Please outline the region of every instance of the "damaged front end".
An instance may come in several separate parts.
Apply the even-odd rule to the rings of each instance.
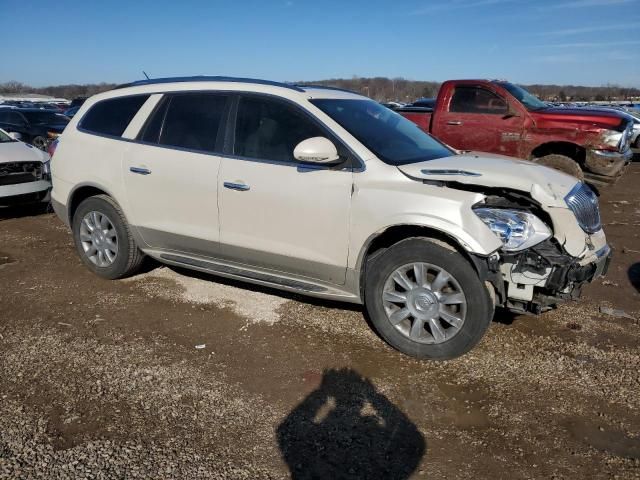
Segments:
[[[619,128],[614,130],[603,130],[593,145],[586,147],[585,164],[586,169],[585,176],[590,182],[599,185],[609,184],[613,182],[622,175],[626,167],[631,161],[633,157],[633,153],[631,150],[631,140],[633,133],[633,124],[630,120],[629,122],[623,122]]]
[[[554,307],[560,302],[578,298],[584,285],[606,273],[611,257],[611,251],[605,241],[601,229],[597,201],[593,192],[580,182],[565,198],[567,206],[562,213],[556,209],[545,209],[533,199],[521,193],[505,190],[487,195],[484,201],[474,206],[474,211],[504,243],[503,247],[488,257],[475,257],[474,261],[485,279],[495,290],[495,304],[517,312],[541,313]],[[562,235],[557,235],[551,228],[569,220],[565,214],[568,209],[573,215],[573,223],[577,223],[584,239],[584,247],[578,256],[569,253],[565,247],[569,242],[561,243]],[[491,216],[486,213],[507,212]]]

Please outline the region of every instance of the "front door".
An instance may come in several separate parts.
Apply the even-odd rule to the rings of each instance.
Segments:
[[[332,137],[326,130],[295,105],[268,96],[246,95],[239,99],[232,156],[223,159],[219,179],[221,253],[224,258],[243,264],[317,279],[337,284],[344,284],[347,263],[352,179],[351,168],[310,166],[298,163],[293,156],[293,150],[300,141],[317,136]]]
[[[514,156],[518,156],[524,122],[522,117],[514,114],[509,108],[507,101],[502,97],[482,86],[470,85],[458,85],[455,89],[445,109],[435,115],[434,131],[440,140],[456,149],[486,152]]]
[[[219,229],[217,189],[217,179],[221,162],[220,154],[224,142],[225,120],[230,96],[216,93],[178,93],[165,95],[152,114],[138,136],[138,142],[131,144],[124,162],[124,180],[131,217],[129,221],[138,229],[145,242],[154,248],[175,250],[198,255],[214,256],[218,253],[219,241]]]

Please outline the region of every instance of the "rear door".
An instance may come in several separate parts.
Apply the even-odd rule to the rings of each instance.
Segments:
[[[327,137],[336,144],[339,154],[346,159],[349,155],[342,144],[322,125],[297,105],[271,96],[249,94],[240,96],[236,116],[232,154],[223,160],[220,173],[219,196],[221,231],[221,252],[224,258],[243,264],[317,279],[337,284],[344,284],[347,263],[352,181],[352,170],[348,161],[337,167],[302,164],[294,159],[293,150],[300,141],[317,136]]]
[[[219,244],[219,227],[217,197],[217,178],[220,165],[229,100],[229,94],[215,92],[169,93],[160,101],[138,135],[138,142],[131,144],[125,159],[123,172],[132,224],[138,229],[145,242],[151,247],[178,251],[205,256],[216,256]]]
[[[461,84],[455,86],[448,102],[445,100],[443,111],[437,113],[433,119],[434,125],[433,130],[438,138],[445,143],[457,149],[495,153],[514,156],[518,155],[524,124],[523,117],[511,115],[507,100],[491,90],[481,85]]]

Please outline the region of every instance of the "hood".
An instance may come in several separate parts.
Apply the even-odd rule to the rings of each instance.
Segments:
[[[593,126],[608,129],[614,129],[620,131],[624,130],[627,123],[625,116],[619,112],[584,108],[573,108],[552,107],[530,112],[531,115],[538,127],[550,127],[561,124],[579,124]]]
[[[48,160],[48,154],[36,148],[19,141],[14,142],[0,143],[0,164],[3,163],[27,161],[39,161],[43,162]]]
[[[397,167],[405,174],[413,179],[460,183],[461,184],[503,188],[530,193],[532,197],[542,205],[566,208],[565,197],[578,181],[575,177],[556,170],[527,161],[504,156],[484,153],[470,152],[464,154],[411,164]]]

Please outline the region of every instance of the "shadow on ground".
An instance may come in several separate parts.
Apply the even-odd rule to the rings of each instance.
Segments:
[[[407,416],[374,387],[370,381],[351,369],[325,370],[319,387],[305,398],[285,419],[277,428],[277,438],[280,449],[294,479],[347,479],[374,478],[407,479],[414,472],[426,451],[425,438]]]
[[[640,292],[640,261],[630,266],[628,270],[628,276],[630,282],[637,291]]]
[[[42,203],[37,203],[33,204],[28,204],[12,206],[0,206],[0,220],[2,220],[40,215],[45,213],[49,213],[53,211],[50,204]]]

